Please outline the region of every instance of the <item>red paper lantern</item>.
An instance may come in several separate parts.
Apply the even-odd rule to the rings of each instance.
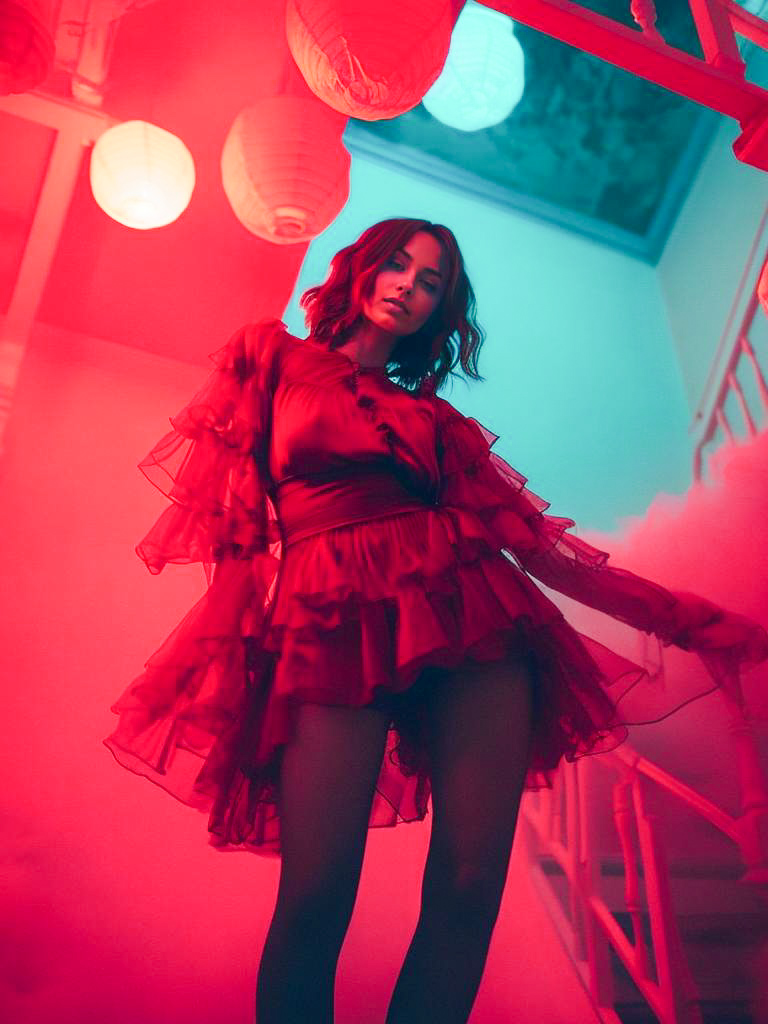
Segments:
[[[451,0],[411,0],[394,5],[380,0],[286,0],[286,34],[291,53],[309,88],[326,104],[345,115],[369,121],[395,117],[416,106],[441,72],[449,51],[453,21]]]
[[[346,119],[312,97],[278,96],[264,99],[242,111],[232,124],[222,151],[221,166],[223,187],[235,215],[251,233],[277,244],[294,244],[310,240],[324,230],[342,209],[348,196],[350,157],[341,140]]]
[[[32,0],[0,0],[0,95],[29,91],[45,80],[51,70],[55,54],[54,40],[47,26],[48,12],[46,4]]]

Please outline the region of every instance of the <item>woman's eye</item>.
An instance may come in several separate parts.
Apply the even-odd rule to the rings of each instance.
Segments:
[[[403,269],[401,264],[397,260],[391,259],[388,261],[388,265],[395,268],[399,270]],[[422,281],[423,286],[428,290],[426,291],[433,293],[438,289],[433,285],[425,281]]]

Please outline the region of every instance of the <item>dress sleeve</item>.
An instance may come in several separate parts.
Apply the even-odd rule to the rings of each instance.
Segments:
[[[160,573],[167,563],[202,563],[210,585],[213,565],[229,560],[247,561],[267,551],[280,538],[274,507],[269,498],[268,443],[273,391],[279,370],[279,345],[285,329],[281,321],[264,321],[238,329],[225,346],[210,356],[215,366],[203,387],[171,421],[172,430],[160,439],[138,466],[143,473],[171,502],[135,549],[152,574]]]
[[[670,590],[631,572],[608,564],[609,555],[567,532],[577,524],[571,519],[546,514],[550,504],[527,488],[527,479],[490,449],[499,437],[471,417],[463,416],[443,399],[438,398],[438,455],[441,473],[440,504],[472,510],[480,519],[491,545],[514,556],[524,571],[556,591],[646,633],[655,634],[666,647],[671,644],[699,655],[713,679],[742,706],[740,671],[768,658],[768,634],[763,627],[746,617],[724,609],[697,594]]]

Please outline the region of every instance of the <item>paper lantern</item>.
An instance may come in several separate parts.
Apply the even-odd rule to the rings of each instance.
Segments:
[[[245,228],[255,235],[277,244],[292,244],[307,241],[325,229],[342,209],[348,196],[350,157],[340,139],[347,119],[313,98],[286,95],[266,98],[240,112],[231,126],[222,151],[221,168],[224,189],[233,211]]]
[[[51,70],[55,54],[54,40],[48,28],[49,16],[48,5],[34,0],[1,0],[0,5],[0,95],[25,92],[34,88],[43,82]]]
[[[348,116],[370,121],[395,117],[416,106],[440,73],[448,53],[452,26],[451,0],[411,0],[395,4],[374,0],[286,0],[286,35],[292,55],[310,89],[330,107]]]
[[[164,226],[175,221],[188,206],[195,184],[195,167],[191,153],[177,136],[147,121],[133,120],[124,122],[106,130],[94,144],[90,164],[90,182],[94,199],[106,214],[127,227],[143,230]]]
[[[422,102],[431,115],[448,126],[463,131],[476,131],[499,123],[506,119],[522,98],[524,87],[524,57],[522,48],[515,36],[513,22],[506,16],[470,0],[461,13],[454,29],[449,53],[443,71]]]

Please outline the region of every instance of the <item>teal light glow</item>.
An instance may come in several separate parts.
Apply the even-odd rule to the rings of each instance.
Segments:
[[[519,103],[525,86],[523,49],[514,34],[513,22],[505,15],[469,0],[462,11],[453,31],[449,53],[440,76],[423,97],[423,105],[433,117],[450,127],[469,132],[488,128],[505,120]]]

